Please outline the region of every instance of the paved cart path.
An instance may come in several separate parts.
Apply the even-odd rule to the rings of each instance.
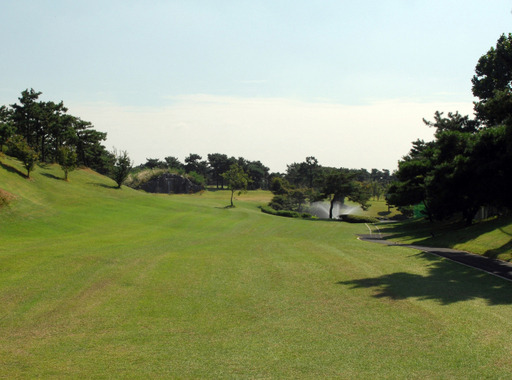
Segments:
[[[463,251],[447,248],[429,247],[417,245],[413,245],[396,243],[386,239],[386,237],[379,233],[374,234],[368,234],[358,235],[359,240],[394,246],[398,246],[410,248],[430,253],[449,259],[458,263],[472,267],[486,272],[510,281],[512,281],[512,264],[503,261],[491,259],[486,257]]]

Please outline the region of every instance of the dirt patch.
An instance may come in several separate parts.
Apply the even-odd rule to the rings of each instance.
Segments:
[[[17,198],[14,194],[8,192],[2,189],[0,189],[0,207],[1,207],[8,204]]]

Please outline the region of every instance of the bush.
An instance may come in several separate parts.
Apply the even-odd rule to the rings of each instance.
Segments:
[[[379,220],[373,217],[368,216],[352,215],[340,215],[339,218],[343,221],[351,223],[375,223],[379,222]]]
[[[8,154],[16,158],[22,162],[24,166],[27,171],[27,178],[30,178],[30,173],[33,169],[35,164],[38,159],[38,154],[32,149],[24,138],[20,135],[13,135],[7,142],[8,150]]]
[[[143,170],[138,169],[132,170],[125,182],[126,185],[133,188],[137,188],[139,186],[143,183],[147,182],[154,178],[159,176],[168,171],[164,169],[141,169]]]
[[[194,171],[192,171],[187,174],[187,177],[191,182],[204,188],[206,183],[206,180],[204,176]]]
[[[273,215],[285,217],[296,218],[312,218],[311,214],[305,213],[300,213],[295,211],[287,210],[276,210],[269,206],[261,206],[261,208],[262,212]]]
[[[275,210],[282,210],[289,209],[290,205],[286,196],[284,195],[275,195],[269,204],[269,206]]]

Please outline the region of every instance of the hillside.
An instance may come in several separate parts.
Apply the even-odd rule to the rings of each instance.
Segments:
[[[281,218],[261,213],[257,206],[268,201],[269,192],[250,192],[237,198],[235,209],[226,209],[230,194],[224,191],[206,192],[201,195],[152,195],[126,188],[116,189],[113,181],[88,170],[72,171],[66,183],[58,166],[37,167],[29,181],[18,173],[21,165],[6,157],[0,158],[0,188],[17,198],[0,211],[0,378],[357,378],[511,378],[512,284],[478,271],[401,247],[386,247],[357,240],[354,234],[366,232],[365,225]]]
[[[467,226],[462,223],[450,221],[432,223],[422,219],[393,224],[381,225],[380,232],[391,234],[391,239],[396,242],[406,244],[412,244],[436,247],[445,247],[479,254],[494,259],[512,262],[512,217],[509,216],[485,221],[477,222],[470,226]]]

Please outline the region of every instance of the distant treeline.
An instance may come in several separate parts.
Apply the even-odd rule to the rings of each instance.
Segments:
[[[249,189],[270,189],[273,178],[281,178],[287,181],[288,186],[295,188],[317,188],[327,173],[333,170],[349,172],[354,180],[367,184],[372,197],[381,198],[394,178],[388,169],[371,169],[371,171],[364,169],[333,168],[320,165],[315,157],[307,157],[304,162],[288,164],[285,173],[270,172],[268,167],[258,161],[251,161],[241,157],[236,158],[220,153],[207,154],[206,159],[196,153],[190,153],[183,162],[173,156],[166,157],[162,160],[153,158],[147,158],[146,162],[132,169],[135,172],[146,169],[168,169],[177,173],[192,174],[198,174],[203,177],[205,184],[221,189],[225,186],[223,174],[227,172],[231,166],[236,163],[249,175],[250,181]]]
[[[275,194],[269,206],[278,211],[287,210],[301,213],[308,204],[326,199],[330,201],[332,206],[335,202],[344,202],[346,198],[358,203],[364,208],[368,207],[367,201],[371,198],[378,199],[384,196],[394,177],[388,169],[378,170],[337,168],[322,166],[314,156],[307,157],[303,162],[289,164],[285,173],[270,173],[268,168],[259,161],[251,161],[244,158],[229,157],[225,154],[217,153],[208,154],[205,160],[200,155],[191,153],[183,162],[172,156],[167,157],[163,160],[150,158],[145,163],[133,168],[132,172],[135,176],[139,172],[146,170],[164,169],[178,173],[187,174],[195,183],[212,185],[220,189],[224,188],[225,174],[235,164],[248,174],[249,180],[248,189],[269,189]]]
[[[102,143],[106,140],[107,133],[94,130],[92,123],[75,116],[68,114],[63,102],[43,101],[39,99],[41,92],[27,89],[22,91],[17,103],[0,107],[0,151],[19,158],[24,164],[29,175],[35,162],[51,163],[58,162],[66,173],[76,166],[90,167],[102,174],[110,175],[120,186],[132,166],[127,152],[109,152]],[[332,168],[320,165],[315,157],[307,157],[304,162],[289,164],[285,173],[270,173],[269,168],[260,161],[253,161],[240,157],[236,158],[219,153],[211,153],[204,158],[197,154],[191,152],[182,163],[177,157],[169,156],[162,159],[150,158],[143,164],[131,169],[132,173],[147,169],[164,169],[186,174],[200,184],[214,186],[221,189],[226,186],[224,174],[236,163],[249,177],[248,189],[271,189],[276,178],[281,180],[281,187],[294,194],[303,193],[306,200],[311,201],[318,198],[318,194],[326,191],[326,182],[333,173],[343,174],[342,182],[358,183],[366,195],[378,199],[384,195],[393,178],[389,170]],[[281,202],[283,208],[292,207],[293,202]],[[333,189],[332,198],[337,198]]]

